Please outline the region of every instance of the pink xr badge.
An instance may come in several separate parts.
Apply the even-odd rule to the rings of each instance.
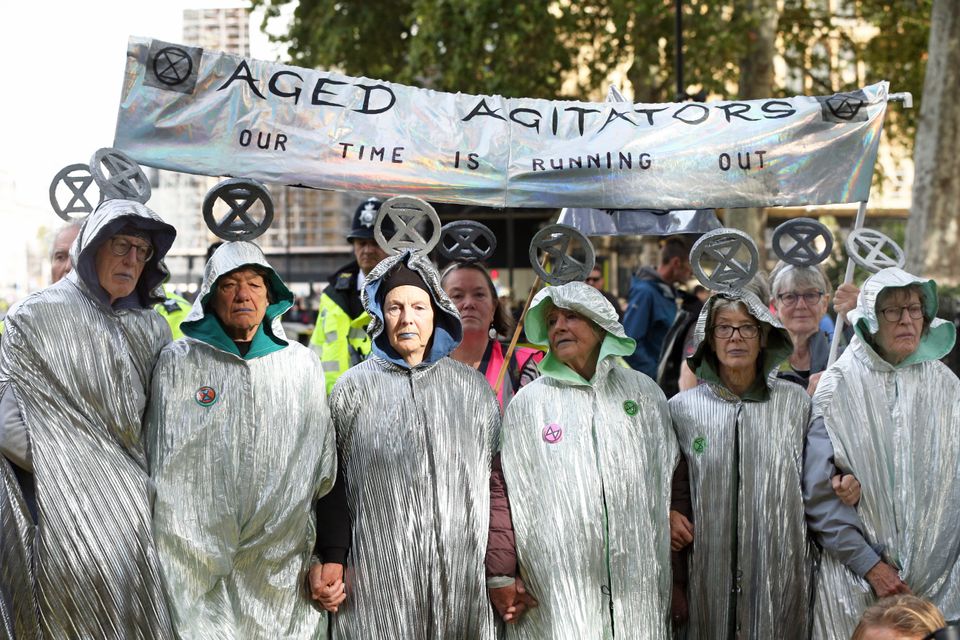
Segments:
[[[549,423],[543,428],[542,435],[543,440],[549,444],[556,444],[563,438],[563,430],[561,426],[555,423]]]

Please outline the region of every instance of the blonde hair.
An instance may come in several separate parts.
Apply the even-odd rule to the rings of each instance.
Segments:
[[[943,614],[929,601],[910,595],[898,595],[882,599],[865,610],[850,640],[862,640],[870,628],[885,628],[904,634],[910,634],[920,639],[946,625]]]

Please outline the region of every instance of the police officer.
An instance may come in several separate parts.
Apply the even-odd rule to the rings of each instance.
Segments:
[[[370,339],[365,330],[370,320],[360,301],[360,290],[366,275],[387,255],[374,240],[374,227],[381,204],[378,198],[369,198],[356,209],[351,229],[346,238],[352,245],[355,259],[333,274],[321,296],[316,325],[311,340],[311,346],[320,358],[323,367],[326,383],[326,391],[329,395],[337,378],[349,368],[366,358],[371,349]],[[389,222],[385,220],[383,232],[390,234],[393,228],[388,228]]]

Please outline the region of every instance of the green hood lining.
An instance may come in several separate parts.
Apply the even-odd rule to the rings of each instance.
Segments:
[[[248,352],[242,359],[249,360],[264,356],[284,348],[288,345],[287,341],[273,333],[273,321],[292,307],[294,296],[272,268],[256,263],[240,265],[221,275],[217,280],[238,269],[254,264],[259,267],[268,269],[270,276],[269,287],[276,301],[268,305],[263,319],[255,334]],[[204,312],[202,319],[181,323],[181,329],[185,335],[206,343],[225,352],[241,357],[239,350],[234,342],[227,334],[221,322],[209,309],[209,303],[216,285],[216,280],[210,290],[201,302]]]

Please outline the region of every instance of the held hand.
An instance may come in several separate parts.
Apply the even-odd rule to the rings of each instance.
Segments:
[[[835,310],[842,319],[847,323],[847,313],[855,308],[857,303],[857,299],[860,289],[851,283],[844,283],[837,288],[834,295],[833,304]]]
[[[839,474],[832,477],[831,481],[833,489],[839,498],[848,506],[856,506],[861,498],[861,486],[856,477],[851,474]]]
[[[538,606],[537,602],[526,590],[522,581],[518,576],[513,584],[498,588],[489,589],[489,596],[497,612],[506,623],[514,625],[527,610]]]
[[[878,598],[882,598],[898,594],[910,594],[912,593],[908,586],[901,580],[897,571],[890,565],[882,561],[876,564],[865,576]]]
[[[811,375],[808,382],[807,392],[809,396],[813,396],[815,392],[823,372],[818,372]]]
[[[669,516],[670,527],[671,547],[671,551],[678,551],[693,542],[693,524],[683,515],[677,511],[671,510]]]
[[[338,611],[339,605],[343,603],[346,598],[345,585],[343,581],[343,565],[336,563],[317,563],[310,567],[309,578],[311,597],[318,602],[326,611],[334,613]]]

